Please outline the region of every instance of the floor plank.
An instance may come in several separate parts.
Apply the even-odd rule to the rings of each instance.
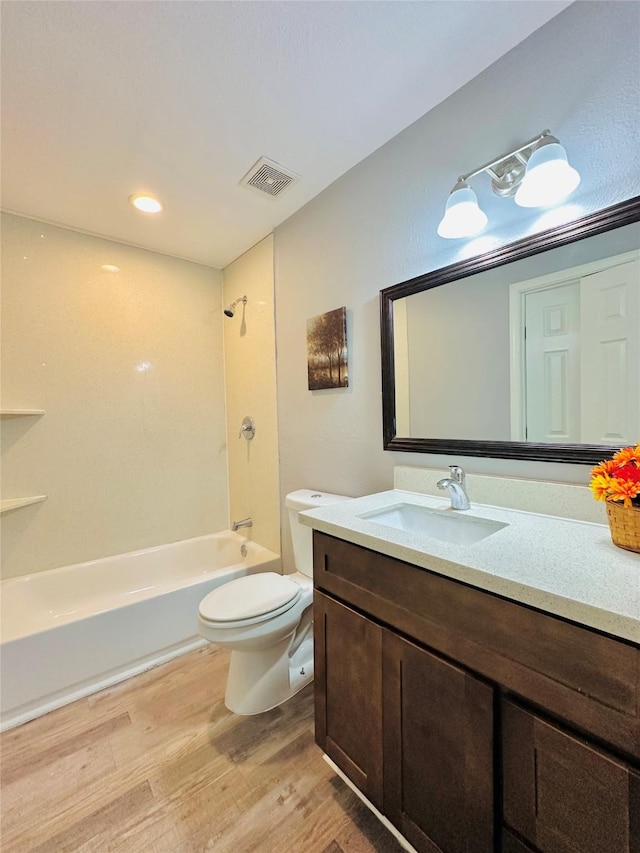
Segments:
[[[78,734],[65,736],[61,735],[57,738],[57,742],[46,748],[41,747],[39,751],[35,752],[30,744],[24,741],[17,745],[9,754],[4,756],[2,762],[2,785],[10,784],[18,779],[32,774],[43,768],[47,768],[60,759],[78,752],[85,747],[90,747],[127,725],[131,724],[129,713],[122,713],[91,728],[85,729]]]
[[[401,853],[402,848],[327,765],[313,739],[313,691],[311,685],[277,709],[252,717],[239,717],[226,710],[223,699],[229,653],[210,645],[0,735],[0,766],[2,782],[0,837],[4,853],[205,853]]]

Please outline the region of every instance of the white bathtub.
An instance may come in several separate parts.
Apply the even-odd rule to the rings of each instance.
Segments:
[[[280,556],[231,532],[223,532],[7,580],[1,583],[0,655],[1,659],[0,730],[7,729],[129,677],[205,643],[197,634],[197,613],[199,601],[214,588],[237,577],[260,572],[281,570]],[[246,543],[247,556],[241,556],[241,544]]]

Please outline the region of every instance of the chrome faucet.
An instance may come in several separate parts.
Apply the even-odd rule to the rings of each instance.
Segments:
[[[442,490],[449,489],[451,500],[451,508],[455,510],[466,510],[470,508],[469,498],[466,491],[465,484],[465,473],[462,467],[455,465],[450,465],[450,477],[441,479],[437,483],[437,487]]]
[[[248,517],[239,521],[233,521],[232,526],[232,531],[235,532],[239,529],[245,527],[252,527],[252,518]]]

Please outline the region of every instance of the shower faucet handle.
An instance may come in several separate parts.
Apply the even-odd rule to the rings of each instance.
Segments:
[[[238,438],[244,437],[248,440],[254,439],[256,428],[254,420],[249,416],[245,416],[242,423]]]

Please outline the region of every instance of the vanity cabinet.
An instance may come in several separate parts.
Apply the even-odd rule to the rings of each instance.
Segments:
[[[315,672],[316,698],[316,732],[324,752],[342,769],[358,788],[380,811],[383,807],[382,776],[383,757],[382,724],[382,628],[364,616],[318,593],[314,601],[314,645],[323,652],[316,655]]]
[[[493,852],[493,688],[452,664],[380,626],[341,603],[317,591],[315,598],[316,690],[316,741],[375,807],[385,815],[417,849],[466,853],[468,838],[474,837],[474,850],[483,853]],[[461,816],[453,822],[449,817],[453,814]]]
[[[316,655],[316,740],[322,749],[367,798],[420,853],[640,853],[640,651],[638,647],[387,556],[314,531],[314,559]]]
[[[383,721],[384,813],[418,851],[442,850],[451,853],[490,853],[494,850],[493,787],[493,687],[439,657],[385,629],[383,635]]]
[[[640,774],[613,755],[506,699],[502,708],[503,782],[504,821],[543,853],[601,853],[605,851],[640,851]]]

